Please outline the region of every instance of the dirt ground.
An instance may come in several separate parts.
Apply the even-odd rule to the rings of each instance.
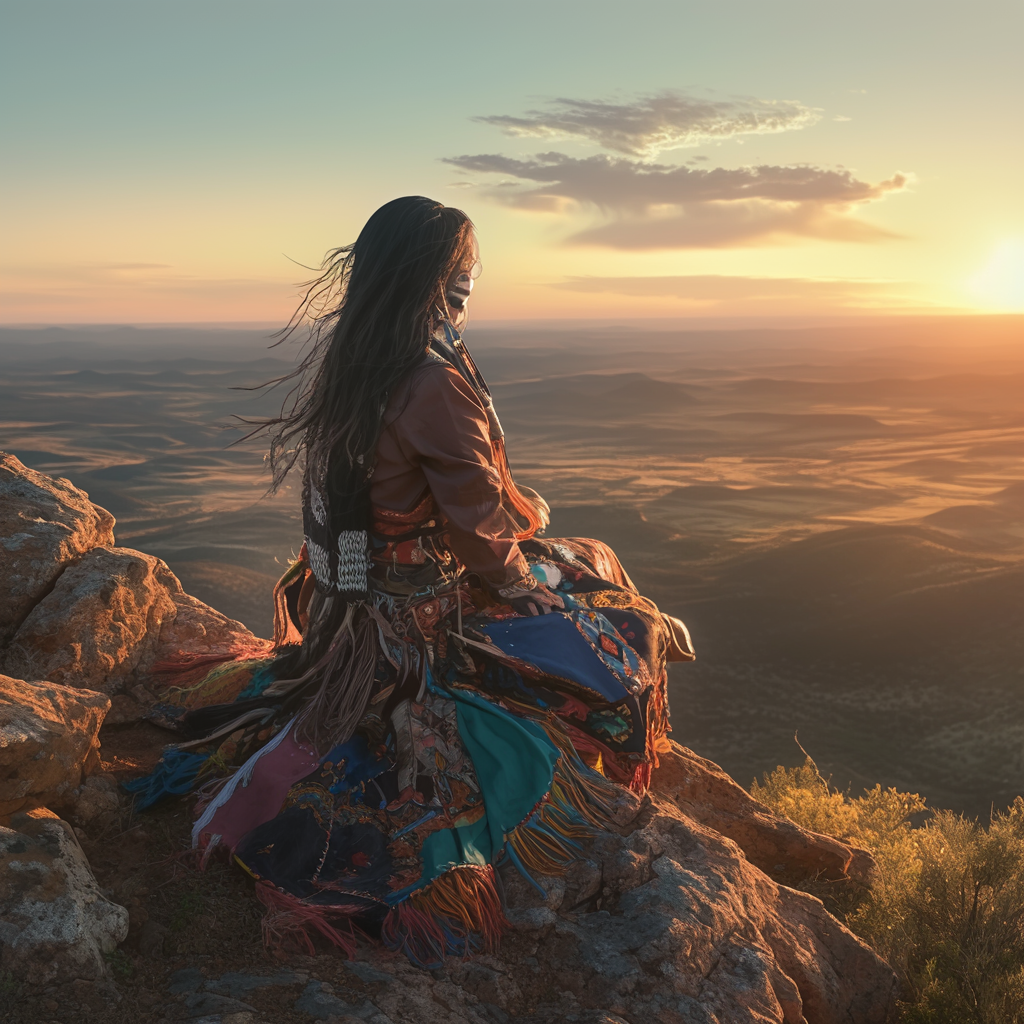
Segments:
[[[108,958],[116,992],[88,982],[71,980],[39,990],[0,979],[0,1020],[4,1024],[102,1022],[106,1024],[146,1024],[194,1017],[167,989],[171,976],[185,968],[196,968],[211,979],[229,972],[264,975],[285,969],[328,983],[349,1003],[372,996],[379,985],[364,982],[347,968],[343,953],[325,944],[314,956],[266,952],[261,935],[261,912],[250,877],[226,860],[214,861],[200,872],[190,851],[193,797],[169,798],[138,815],[126,804],[116,820],[76,831],[101,888],[113,901],[129,909],[130,929],[127,940]],[[146,723],[126,728],[108,728],[102,732],[102,770],[120,782],[152,769],[170,735]],[[292,1009],[302,989],[294,986],[261,988],[246,995],[245,1002],[259,1011],[252,1019],[309,1023],[310,1015]],[[376,964],[394,957],[376,945],[371,951]],[[371,952],[368,941],[361,957]]]

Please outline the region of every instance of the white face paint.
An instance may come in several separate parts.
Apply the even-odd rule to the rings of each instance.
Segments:
[[[476,260],[470,269],[457,271],[450,279],[446,287],[446,300],[451,308],[460,312],[465,309],[473,289],[475,279],[480,275],[482,268],[480,261]]]

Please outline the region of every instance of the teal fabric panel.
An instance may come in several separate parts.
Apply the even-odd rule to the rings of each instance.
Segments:
[[[457,705],[460,736],[473,762],[484,799],[492,849],[494,856],[504,847],[505,835],[521,823],[550,790],[559,751],[539,726],[510,714],[483,698],[463,690],[454,689],[448,692]]]
[[[494,852],[486,815],[471,825],[437,831],[428,836],[421,849],[423,872],[415,887],[432,880],[450,867],[465,864],[484,866],[492,862]]]
[[[511,715],[483,698],[465,691],[453,690],[447,693],[457,704],[460,736],[474,763],[486,810],[484,817],[471,825],[437,831],[427,837],[421,850],[423,873],[414,885],[390,896],[389,902],[425,885],[450,867],[465,864],[484,866],[493,862],[505,845],[505,835],[523,821],[550,789],[559,752],[539,726]]]

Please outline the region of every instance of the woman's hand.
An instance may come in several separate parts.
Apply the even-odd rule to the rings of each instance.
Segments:
[[[561,609],[565,607],[561,596],[535,580],[532,586],[525,582],[500,588],[498,594],[520,615],[540,615],[549,614],[554,608]]]

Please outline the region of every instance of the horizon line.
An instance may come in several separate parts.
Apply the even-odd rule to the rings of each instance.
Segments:
[[[724,316],[704,317],[549,317],[493,318],[472,320],[465,329],[571,329],[624,326],[648,330],[703,330],[770,329],[856,325],[884,322],[971,320],[1024,320],[1024,312],[956,311],[944,313],[927,312],[843,313],[827,314]],[[38,321],[0,322],[0,331],[17,330],[76,329],[80,330],[121,329],[153,330],[160,329],[241,331],[246,330],[279,330],[283,325],[278,321]]]

